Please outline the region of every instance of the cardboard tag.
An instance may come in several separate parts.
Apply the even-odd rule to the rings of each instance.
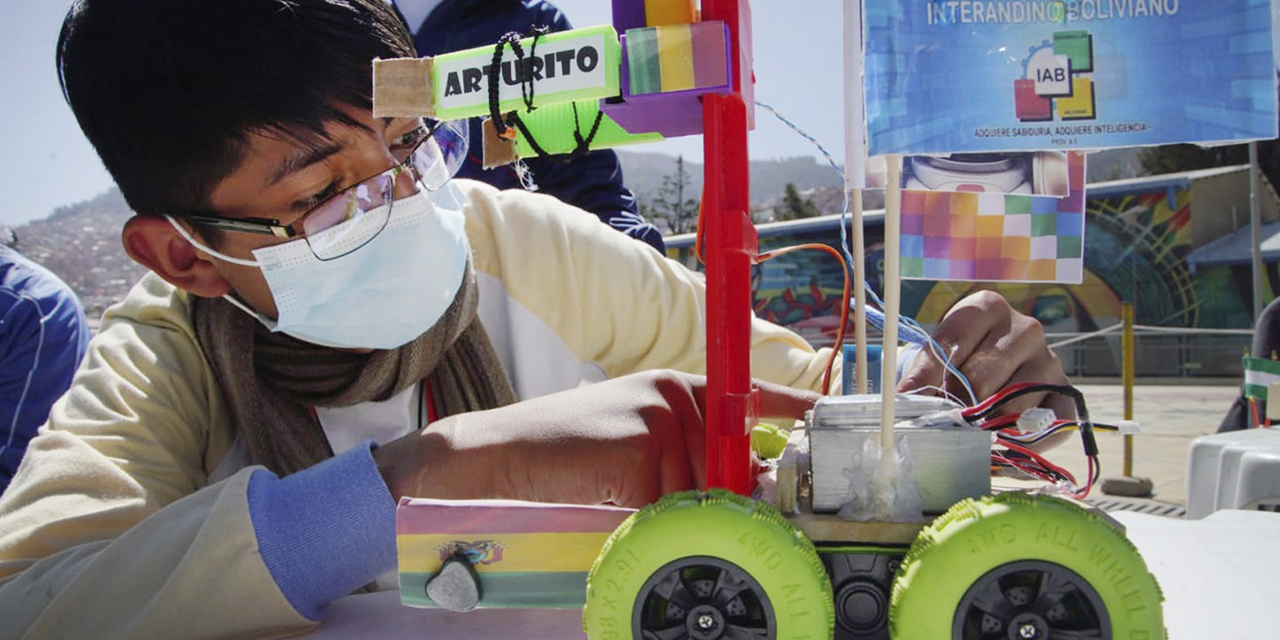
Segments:
[[[491,118],[485,118],[482,125],[483,135],[483,169],[489,169],[513,163],[519,159],[515,142],[501,138],[497,133],[496,128]]]
[[[432,96],[431,79],[433,62],[431,58],[374,59],[373,68],[373,116],[378,117],[407,117],[434,116],[436,110]]]

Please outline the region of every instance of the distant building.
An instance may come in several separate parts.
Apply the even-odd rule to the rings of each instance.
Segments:
[[[1087,188],[1084,283],[1077,285],[1015,283],[904,281],[902,311],[928,327],[936,324],[955,301],[977,289],[992,289],[1002,294],[1016,309],[1038,318],[1050,334],[1089,333],[1120,323],[1122,302],[1133,301],[1138,325],[1193,329],[1248,329],[1252,324],[1253,305],[1249,224],[1249,171],[1246,165],[1091,184]],[[834,339],[842,284],[839,264],[823,252],[794,252],[757,266],[753,281],[756,314],[791,327],[818,345]],[[1240,376],[1240,356],[1249,343],[1248,336],[1172,335],[1140,337],[1139,376]],[[812,241],[839,246],[840,215],[758,225],[761,251]],[[1263,223],[1264,303],[1280,294],[1280,200],[1264,178],[1260,196]],[[1059,349],[1069,374],[1108,377],[1119,373],[1118,334]],[[879,290],[883,250],[883,211],[866,214],[868,279]],[[692,267],[692,233],[667,238],[668,255]]]

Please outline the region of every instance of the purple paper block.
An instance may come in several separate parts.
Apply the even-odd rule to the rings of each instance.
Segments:
[[[612,7],[613,24],[616,32],[624,34],[628,29],[647,27],[645,4],[644,0],[613,0]]]
[[[904,237],[910,235],[923,235],[924,231],[924,222],[925,216],[921,214],[903,212],[901,219],[901,233]],[[904,193],[904,201],[907,193]]]
[[[702,108],[698,92],[679,92],[677,93],[655,94],[631,97],[622,102],[602,101],[601,106],[603,112],[625,130],[631,134],[658,133],[666,138],[702,134]]]
[[[951,271],[949,276],[951,279],[964,280],[971,280],[975,279],[975,260],[955,260],[951,262]]]
[[[620,83],[622,90],[622,101],[601,101],[602,112],[631,134],[656,133],[668,138],[703,133],[701,96],[710,93],[728,93],[729,86],[634,96],[630,94],[630,76],[625,33],[620,37],[623,56]],[[730,50],[726,45],[723,52],[726,65],[730,64]],[[728,28],[721,22],[712,22],[707,25],[718,25],[722,33]],[[732,78],[731,70],[727,68],[725,78]]]
[[[933,258],[949,258],[951,254],[951,239],[948,237],[932,237],[926,236],[924,239],[924,256],[926,259]]]

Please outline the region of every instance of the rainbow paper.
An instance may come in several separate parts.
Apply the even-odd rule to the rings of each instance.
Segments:
[[[694,90],[709,91],[727,88],[729,81],[726,25],[722,22],[715,21],[627,30],[625,35],[626,71],[630,83],[624,84],[631,96]]]
[[[397,543],[402,604],[429,608],[437,606],[426,596],[426,584],[452,555],[461,554],[469,559],[480,578],[482,596],[480,608],[576,608],[584,605],[587,575],[608,536],[634,511],[622,508],[547,504],[500,500],[451,501],[403,498],[397,508]]]
[[[1085,164],[1083,152],[1070,152],[1068,156],[1069,194],[1062,198],[981,193],[903,191],[902,196],[901,223],[901,276],[909,279],[1081,283],[1083,278]]]

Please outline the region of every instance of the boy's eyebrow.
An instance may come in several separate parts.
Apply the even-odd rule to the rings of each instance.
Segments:
[[[343,146],[335,142],[321,147],[316,147],[300,150],[285,157],[271,174],[265,182],[265,186],[269,187],[275,184],[285,177],[291,174],[322,161],[342,150]]]

